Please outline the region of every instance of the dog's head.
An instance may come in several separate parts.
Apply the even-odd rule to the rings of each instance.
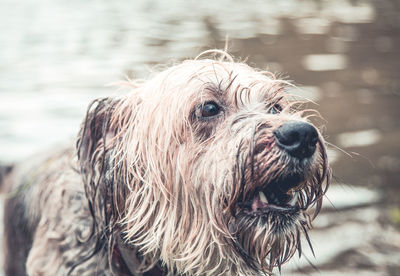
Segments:
[[[99,100],[97,105],[89,111],[78,140],[78,151],[90,205],[99,226],[109,239],[121,232],[124,242],[138,249],[143,269],[147,269],[160,260],[170,271],[191,275],[205,275],[230,274],[252,275],[262,272],[267,273],[289,259],[300,246],[300,235],[310,227],[310,222],[319,211],[330,176],[324,141],[318,130],[308,122],[304,112],[297,109],[295,104],[289,100],[286,91],[287,83],[277,79],[269,72],[258,71],[242,63],[205,59],[185,61],[158,74],[150,80],[131,84],[133,90],[126,96]],[[314,214],[306,211],[314,205]]]

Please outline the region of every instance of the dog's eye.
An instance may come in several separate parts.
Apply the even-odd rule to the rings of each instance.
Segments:
[[[201,106],[201,117],[211,117],[215,116],[219,114],[221,110],[220,106],[217,103],[213,102],[207,102]]]
[[[282,111],[282,107],[278,104],[276,104],[274,105],[271,107],[270,108],[268,111],[270,114],[277,114],[281,112]]]

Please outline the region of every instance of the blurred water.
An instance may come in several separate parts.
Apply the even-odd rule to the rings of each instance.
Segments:
[[[376,1],[353,0],[322,1],[318,0],[288,1],[191,1],[147,1],[99,0],[95,1],[1,0],[0,8],[0,163],[16,162],[55,143],[63,142],[75,136],[87,106],[91,99],[114,93],[115,89],[106,85],[126,77],[135,78],[147,77],[154,66],[196,56],[200,51],[211,48],[222,48],[228,35],[230,42],[230,52],[237,57],[248,57],[248,62],[252,65],[289,75],[300,88],[291,92],[317,102],[317,108],[325,119],[327,140],[349,153],[351,157],[334,146],[329,150],[337,182],[327,197],[325,209],[315,223],[316,227],[311,236],[316,242],[316,259],[308,257],[321,271],[317,271],[303,258],[287,267],[291,275],[297,274],[350,275],[354,272],[361,275],[400,275],[400,239],[398,230],[400,222],[394,215],[400,208],[400,146],[400,107],[400,3],[394,0]]]

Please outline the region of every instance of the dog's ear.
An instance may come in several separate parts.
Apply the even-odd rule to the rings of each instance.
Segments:
[[[86,174],[89,170],[93,170],[99,161],[104,163],[104,154],[106,153],[108,145],[115,135],[115,128],[114,130],[111,124],[112,116],[117,101],[112,98],[101,98],[93,101],[89,106],[87,110],[86,116],[82,124],[78,137],[76,147],[77,145],[77,153],[82,172],[82,173]]]
[[[111,161],[111,155],[117,131],[117,127],[113,125],[114,114],[120,100],[111,97],[98,99],[92,102],[89,106],[78,136],[76,147],[79,167],[84,184],[85,193],[89,204],[89,209],[93,218],[95,228],[93,233],[105,233],[106,226],[109,227],[115,223],[119,210],[124,205],[124,201],[120,199],[120,194],[124,192],[123,185],[114,185],[113,173],[108,173],[115,169]],[[115,203],[119,203],[122,206],[116,206]],[[114,202],[114,198],[119,200]]]

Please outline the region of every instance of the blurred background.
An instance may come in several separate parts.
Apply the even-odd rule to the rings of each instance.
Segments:
[[[250,65],[271,70],[294,82],[300,88],[293,92],[317,102],[314,106],[326,120],[324,134],[327,140],[338,147],[330,147],[329,154],[335,177],[326,198],[323,211],[315,221],[310,236],[314,246],[315,256],[307,249],[301,259],[295,258],[283,268],[282,275],[400,275],[400,27],[400,0],[337,0],[333,1],[311,0],[218,1],[86,0],[0,0],[0,163],[7,164],[28,158],[32,154],[55,144],[74,139],[90,99],[115,93],[115,89],[106,85],[125,78],[145,78],[156,64],[168,64],[195,56],[203,50],[223,47],[229,35],[229,52],[236,57],[245,58]]]

